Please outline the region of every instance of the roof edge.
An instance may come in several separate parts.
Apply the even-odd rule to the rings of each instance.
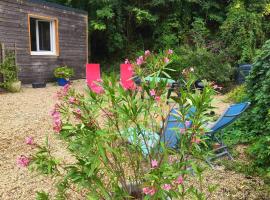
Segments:
[[[70,7],[62,5],[56,3],[50,2],[43,0],[27,0],[28,2],[33,3],[40,4],[42,5],[56,8],[68,11],[70,11],[78,13],[85,15],[88,15],[88,12],[86,11],[75,8]]]

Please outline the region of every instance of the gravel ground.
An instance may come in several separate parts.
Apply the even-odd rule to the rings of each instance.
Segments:
[[[54,95],[60,87],[50,84],[46,88],[38,89],[33,89],[29,86],[24,86],[21,92],[16,94],[6,93],[0,94],[0,172],[1,176],[0,181],[0,200],[18,200],[22,199],[30,200],[35,199],[35,192],[42,190],[54,194],[55,192],[53,185],[57,180],[53,178],[41,176],[28,170],[17,167],[16,160],[19,155],[31,155],[34,151],[31,147],[24,144],[24,141],[27,136],[34,136],[35,142],[40,143],[44,142],[45,135],[49,134],[49,139],[54,152],[63,159],[69,159],[69,155],[62,148],[63,144],[53,138],[51,121],[49,113],[55,102]],[[207,183],[215,184],[219,184],[219,188],[210,199],[217,200],[264,200],[270,200],[270,196],[266,191],[262,181],[258,178],[246,177],[245,175],[226,170],[222,167],[219,167],[215,170],[208,170],[205,175]],[[215,103],[221,108],[216,112],[219,113],[228,105],[221,103],[222,96],[218,96]],[[82,91],[85,85],[84,80],[74,81],[74,86]],[[80,199],[74,196],[69,199]]]

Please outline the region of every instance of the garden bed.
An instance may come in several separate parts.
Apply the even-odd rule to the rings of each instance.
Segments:
[[[61,88],[50,83],[46,88],[34,89],[29,86],[25,86],[20,93],[10,93],[0,94],[0,154],[1,158],[0,165],[1,180],[0,189],[0,199],[6,200],[23,199],[35,199],[35,192],[42,190],[52,193],[56,193],[53,184],[58,180],[55,178],[45,177],[31,172],[25,168],[19,168],[16,164],[17,157],[22,154],[29,154],[34,151],[31,147],[24,144],[26,136],[33,136],[36,143],[43,143],[46,136],[48,133],[53,152],[57,152],[56,157],[66,160],[72,159],[67,153],[63,151],[62,144],[53,136],[51,119],[49,113],[56,100],[54,97],[55,93]],[[222,200],[233,199],[270,199],[263,181],[258,178],[250,177],[231,171],[226,170],[221,165],[215,170],[208,169],[204,174],[206,183],[214,184],[218,184],[219,186],[210,199]],[[228,104],[222,103],[223,96],[217,96],[215,103],[219,108],[215,113],[220,113],[226,108]],[[74,86],[82,91],[85,86],[85,80],[74,81]],[[73,194],[69,199],[81,199]]]

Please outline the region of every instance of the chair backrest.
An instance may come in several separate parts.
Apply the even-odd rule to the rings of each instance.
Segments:
[[[211,130],[211,132],[215,132],[227,126],[233,122],[249,107],[250,103],[251,102],[245,102],[243,103],[234,104],[230,106],[229,106],[225,112],[221,116],[212,127]]]
[[[97,93],[99,93],[103,91],[102,87],[96,83],[101,81],[100,64],[86,64],[86,79],[88,87],[93,91]]]
[[[161,138],[161,141],[164,142],[167,147],[174,149],[176,149],[178,145],[180,138],[179,132],[180,133],[179,129],[181,128],[185,128],[185,126],[183,122],[181,121],[180,116],[178,117],[179,114],[178,113],[177,109],[173,108],[172,108],[167,118],[166,122],[165,126],[166,125],[164,132]],[[188,119],[190,115],[195,112],[195,108],[193,107],[191,107],[188,114],[186,115],[187,119]],[[191,127],[191,122],[190,125]],[[187,128],[189,128],[188,126]]]
[[[133,79],[134,73],[132,69],[132,65],[130,64],[121,64],[120,67],[120,81],[122,86],[126,89],[132,89],[136,88],[136,86]]]

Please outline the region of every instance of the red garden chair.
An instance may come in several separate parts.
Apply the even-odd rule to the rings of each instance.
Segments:
[[[103,89],[98,83],[102,81],[101,78],[100,68],[100,64],[86,64],[86,81],[88,86],[93,92],[98,93],[98,94],[103,92]]]

